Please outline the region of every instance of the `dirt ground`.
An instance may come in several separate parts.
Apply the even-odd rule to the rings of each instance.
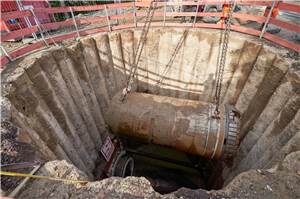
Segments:
[[[243,199],[295,199],[300,198],[300,177],[298,173],[294,173],[299,165],[300,152],[286,159],[283,168],[272,170],[251,170],[243,173],[238,176],[229,184],[221,190],[216,190],[208,191],[201,189],[193,189],[182,188],[172,193],[163,195],[155,192],[150,183],[145,177],[129,177],[125,178],[113,177],[105,179],[100,181],[90,182],[86,184],[76,184],[45,180],[34,180],[30,182],[26,189],[18,198],[26,199],[51,198],[95,198],[99,199],[110,198],[130,198],[140,199],[144,198],[159,199]],[[46,163],[39,171],[38,174],[62,178],[88,180],[88,177],[72,165],[64,161],[54,161]],[[286,163],[289,163],[287,167]]]
[[[1,165],[12,164],[12,163],[31,162],[38,161],[35,150],[28,144],[21,141],[18,136],[18,130],[16,126],[14,126],[10,120],[10,114],[9,105],[7,101],[1,96],[1,151],[0,149],[1,157]],[[19,183],[22,179],[17,177],[13,177],[1,176],[1,191],[8,192],[12,191]],[[15,172],[22,172],[29,173],[33,168],[27,168],[25,169],[20,169],[12,170]]]

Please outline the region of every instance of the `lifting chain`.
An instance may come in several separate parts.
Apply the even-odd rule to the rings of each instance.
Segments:
[[[154,15],[156,4],[157,6],[157,2],[152,0],[148,9],[146,18],[145,19],[145,23],[144,23],[140,39],[137,46],[133,61],[132,66],[130,70],[129,77],[127,82],[127,86],[123,89],[122,95],[120,99],[122,101],[124,100],[127,94],[131,91],[133,82],[134,82],[134,78],[137,70],[140,59],[147,37],[148,32]]]
[[[225,27],[220,37],[222,38],[220,38],[221,44],[220,42],[221,50],[221,51],[219,55],[220,56],[218,60],[217,67],[216,81],[215,96],[215,107],[214,116],[218,118],[219,116],[220,111],[219,110],[220,99],[222,88],[222,84],[225,66],[227,53],[229,39],[229,35],[231,30],[231,23],[233,12],[235,8],[236,4],[235,0],[234,3],[230,2],[229,7],[230,5],[230,9],[226,18],[225,23]],[[222,43],[222,47],[221,45]]]

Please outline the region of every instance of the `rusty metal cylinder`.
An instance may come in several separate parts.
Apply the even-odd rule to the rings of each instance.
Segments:
[[[198,101],[140,93],[129,93],[124,101],[120,101],[120,94],[118,94],[112,99],[109,110],[106,114],[105,118],[113,133],[128,137],[132,137],[137,138],[142,141],[170,147],[187,153],[199,155],[208,158],[213,158],[217,159],[223,155],[230,156],[234,155],[237,149],[239,141],[238,132],[239,134],[239,115],[232,105],[221,108],[220,118],[213,118],[214,107],[212,104]]]

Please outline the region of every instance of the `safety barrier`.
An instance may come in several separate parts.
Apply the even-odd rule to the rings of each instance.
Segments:
[[[36,25],[18,30],[8,32],[1,36],[1,43],[9,40],[16,39],[28,36],[32,34],[40,34],[40,38],[36,40],[32,43],[12,51],[8,52],[1,46],[4,55],[1,56],[1,65],[2,67],[11,61],[25,54],[41,48],[49,46],[68,39],[84,36],[101,32],[105,32],[123,29],[143,27],[143,22],[142,17],[146,16],[146,11],[139,11],[140,8],[145,8],[150,6],[150,2],[131,2],[127,3],[105,4],[100,5],[47,8],[38,8],[31,10],[14,11],[6,13],[2,13],[2,21],[31,16],[35,17]],[[229,1],[221,0],[204,0],[202,1],[164,2],[157,2],[157,8],[162,8],[163,11],[158,10],[154,12],[154,17],[159,17],[159,19],[155,19],[151,24],[152,27],[175,27],[206,28],[221,29],[225,28],[224,24],[207,23],[194,21],[189,23],[173,22],[166,17],[226,17],[226,13],[222,12],[198,12],[198,9],[194,12],[168,12],[166,8],[176,6],[180,7],[187,6],[191,6],[198,7],[202,5],[220,5]],[[232,25],[231,29],[235,31],[263,38],[277,44],[300,53],[300,45],[289,41],[270,33],[266,32],[265,29],[259,30],[253,28],[240,25]],[[256,22],[260,24],[272,24],[292,32],[300,33],[300,29],[299,25],[286,22],[275,18],[270,15],[266,17],[240,13],[234,13],[233,17],[237,19]],[[281,10],[289,11],[300,14],[300,6],[293,4],[276,1],[262,1],[236,0],[237,5],[246,6],[269,6],[273,8],[275,6]],[[58,22],[45,23],[41,24],[35,16],[38,13],[56,14],[59,13],[70,13],[71,18]],[[91,16],[80,18],[74,16],[74,12],[81,12],[83,11],[104,11],[103,16]],[[56,31],[63,28],[72,26],[74,30],[63,34],[55,34],[51,35],[47,32],[51,30]],[[129,12],[122,10],[122,13],[110,14],[108,12],[124,9],[131,10]],[[79,27],[98,24],[98,27],[80,29]],[[128,20],[123,23],[114,24],[112,20]],[[48,37],[44,34],[47,33]]]

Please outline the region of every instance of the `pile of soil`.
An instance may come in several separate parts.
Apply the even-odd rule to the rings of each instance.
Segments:
[[[144,177],[128,177],[124,178],[114,177],[109,178],[99,181],[90,182],[86,184],[80,184],[38,179],[32,180],[18,197],[23,199],[56,198],[84,199],[89,198],[105,199],[108,198],[125,198],[144,199],[144,198],[159,199],[230,199],[234,198],[239,199],[274,199],[289,198],[293,199],[300,198],[300,176],[299,167],[300,151],[289,155],[278,168],[271,170],[250,170],[239,175],[230,182],[227,186],[220,190],[207,191],[202,189],[193,189],[182,188],[172,193],[163,195],[158,193],[151,187],[151,183]],[[50,176],[58,178],[77,180],[90,180],[84,173],[71,164],[65,161],[54,161],[48,162],[36,173],[39,175]]]

